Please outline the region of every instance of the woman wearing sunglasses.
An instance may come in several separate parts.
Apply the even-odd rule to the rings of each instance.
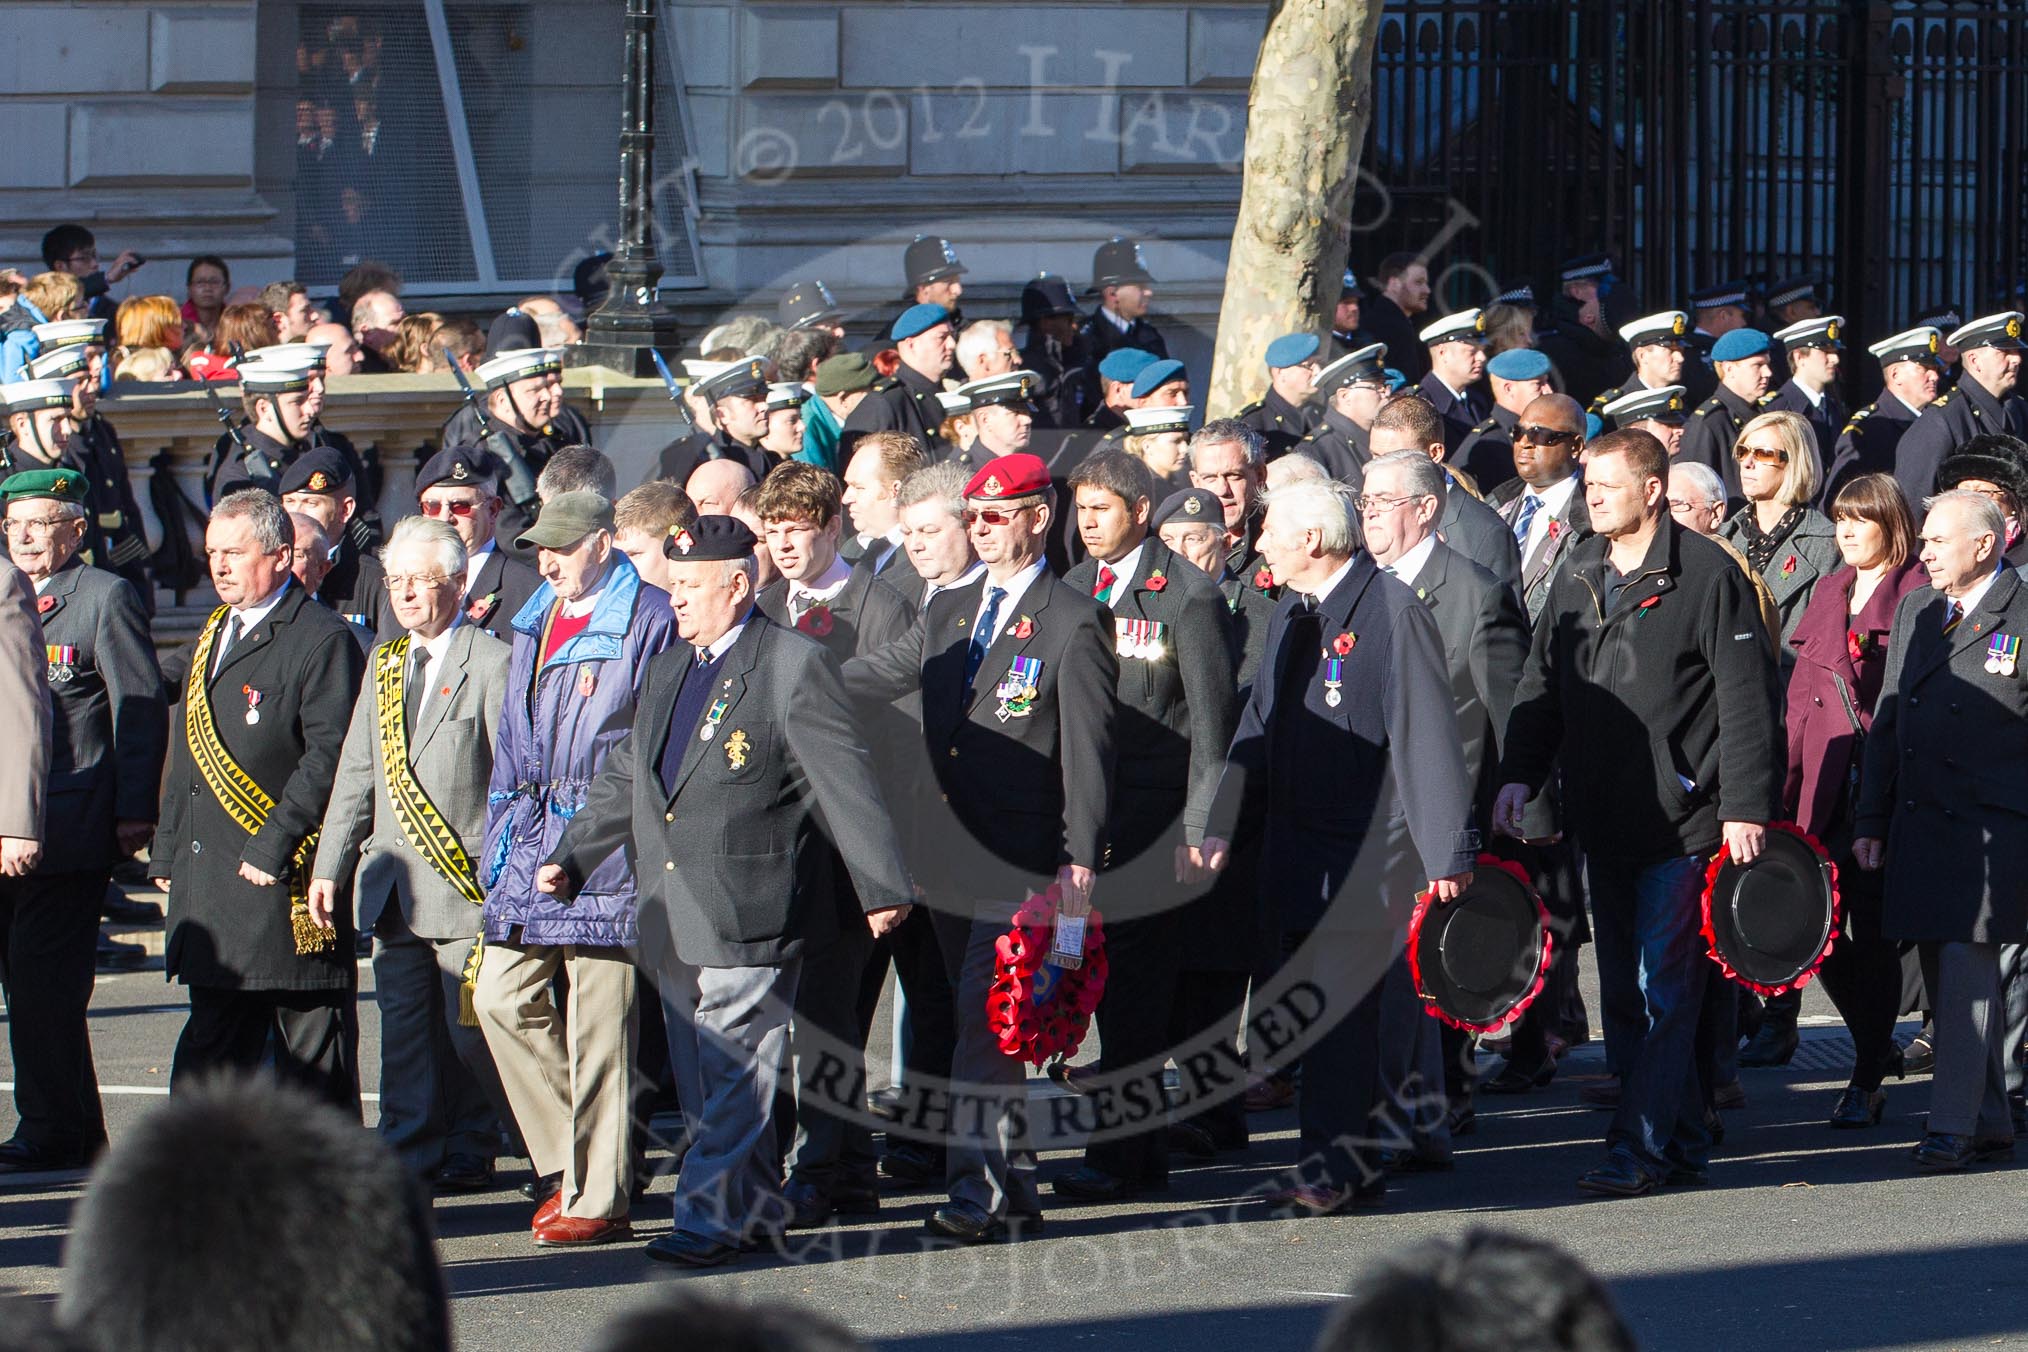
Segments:
[[[1759,414],[1741,429],[1733,453],[1745,502],[1720,528],[1719,534],[1733,543],[1763,577],[1774,597],[1782,625],[1779,644],[1784,680],[1794,664],[1789,642],[1818,582],[1840,565],[1835,526],[1811,505],[1823,475],[1807,423],[1798,414],[1777,411]]]

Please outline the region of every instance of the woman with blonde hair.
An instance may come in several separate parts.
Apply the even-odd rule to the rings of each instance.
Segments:
[[[0,312],[0,334],[6,335],[0,342],[0,384],[26,380],[26,366],[40,351],[40,343],[33,331],[36,325],[84,317],[82,291],[78,279],[67,273],[50,271],[35,276],[28,281],[13,305]]]
[[[387,353],[395,369],[405,373],[424,373],[432,370],[442,357],[435,351],[436,335],[444,325],[444,316],[435,312],[412,312],[404,315],[397,325],[395,339]]]
[[[1170,492],[1189,487],[1186,460],[1189,419],[1193,409],[1189,406],[1126,410],[1128,429],[1122,443],[1124,450],[1147,466],[1157,486],[1157,503]]]
[[[1777,648],[1783,655],[1784,678],[1793,662],[1788,643],[1818,581],[1840,566],[1835,527],[1827,517],[1810,506],[1824,477],[1809,425],[1799,414],[1783,411],[1761,413],[1745,424],[1735,443],[1734,454],[1745,504],[1720,527],[1719,534],[1733,543],[1767,582],[1783,624]]]

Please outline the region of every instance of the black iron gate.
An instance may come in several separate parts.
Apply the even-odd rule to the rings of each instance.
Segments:
[[[1610,251],[1635,305],[1681,304],[1693,287],[1732,276],[1760,282],[1795,273],[1818,272],[1855,333],[1879,336],[1905,324],[1919,308],[1947,300],[1967,314],[2017,300],[2028,266],[2028,214],[2021,203],[2028,150],[2028,0],[1389,0],[1377,46],[1372,130],[1354,211],[1354,263],[1364,271],[1390,250],[1428,251],[1449,304],[1483,301],[1486,281],[1553,283],[1556,262],[1584,252]]]

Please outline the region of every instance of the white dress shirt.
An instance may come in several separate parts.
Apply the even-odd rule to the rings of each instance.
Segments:
[[[234,640],[234,644],[240,641],[269,616],[285,597],[295,581],[291,576],[272,594],[265,600],[251,607],[234,609],[228,623],[235,618],[238,622],[237,636]],[[215,675],[222,665],[229,650],[229,646],[221,642],[217,647],[211,674]]]
[[[1523,560],[1531,558],[1548,532],[1551,521],[1563,514],[1580,480],[1580,475],[1573,474],[1559,483],[1539,492],[1532,488],[1524,490],[1523,503],[1529,497],[1539,498],[1541,505],[1530,520],[1528,536],[1522,543],[1520,552]]]
[[[1145,539],[1117,563],[1109,564],[1100,561],[1100,566],[1108,569],[1115,575],[1113,585],[1106,604],[1116,612],[1121,602],[1131,589],[1130,582],[1138,567],[1139,559],[1145,548]]]
[[[1006,582],[997,584],[989,577],[981,593],[980,605],[975,613],[973,631],[977,641],[989,646],[1005,626],[1014,619],[1022,599],[1030,588],[1042,575],[1046,565],[1044,560],[1038,559]],[[993,631],[989,633],[982,632],[981,628],[992,590],[996,586],[1001,587],[1006,593],[999,606]]]
[[[1421,571],[1426,565],[1438,542],[1436,535],[1432,532],[1391,565],[1385,565],[1384,569],[1408,586],[1413,587]]]

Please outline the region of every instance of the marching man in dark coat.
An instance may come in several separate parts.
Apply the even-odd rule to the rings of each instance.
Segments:
[[[0,1172],[84,1165],[106,1138],[86,1025],[100,904],[114,865],[143,846],[152,832],[167,735],[166,708],[143,605],[130,583],[110,572],[86,566],[80,552],[91,525],[85,515],[91,485],[77,469],[17,473],[5,483],[7,550],[35,589],[53,715],[44,848],[40,862],[27,876],[0,878],[0,961],[4,969],[19,1126],[0,1148]],[[33,774],[23,759],[9,773]]]
[[[1721,843],[1740,864],[1756,859],[1780,801],[1784,755],[1779,733],[1776,675],[1748,577],[1723,550],[1676,525],[1664,500],[1668,454],[1649,433],[1625,428],[1591,443],[1583,480],[1593,536],[1579,543],[1551,584],[1510,720],[1493,820],[1497,829],[1521,837],[1525,806],[1547,783],[1560,755],[1566,825],[1586,854],[1610,1063],[1622,1070],[1606,1160],[1578,1184],[1600,1195],[1639,1196],[1661,1184],[1702,1181],[1711,1140],[1703,1118],[1709,1092],[1694,1051],[1710,963],[1699,933],[1705,864]]]
[[[1918,1169],[1952,1172],[1977,1162],[2012,1158],[2016,1131],[2005,1093],[2005,1058],[2020,1051],[2004,1042],[2003,952],[2028,940],[2028,760],[2028,665],[2022,661],[2023,637],[2028,635],[2028,590],[2001,558],[2007,531],[1999,507],[1982,494],[1958,489],[1934,498],[1922,528],[1922,561],[1933,587],[1903,597],[1890,630],[1888,663],[1865,752],[1853,855],[1863,869],[1885,868],[1884,933],[1920,944],[1927,985],[1934,1002],[1935,1066],[1927,1133],[1914,1154]]]
[[[1237,712],[1230,614],[1214,582],[1149,532],[1153,480],[1143,462],[1121,450],[1098,450],[1069,477],[1080,535],[1091,556],[1066,574],[1065,585],[1089,594],[1112,612],[1119,662],[1117,760],[1105,882],[1110,976],[1095,1017],[1105,1056],[1098,1082],[1121,1094],[1130,1076],[1159,1078],[1169,1054],[1169,1032],[1183,957],[1183,908],[1205,887],[1200,847]],[[1159,1112],[1140,1130],[1115,1132],[1088,1145],[1083,1166],[1053,1183],[1056,1196],[1082,1201],[1114,1201],[1167,1182],[1166,1123]],[[1224,942],[1242,942],[1249,927],[1224,935]]]
[[[672,605],[682,643],[652,660],[629,736],[616,743],[582,808],[536,875],[543,893],[567,899],[623,844],[641,882],[640,949],[660,991],[693,1010],[694,1028],[672,1031],[678,1082],[692,1141],[676,1182],[675,1230],[648,1246],[654,1258],[692,1267],[722,1265],[778,1223],[780,1172],[771,1118],[804,956],[832,946],[839,918],[831,902],[840,858],[872,935],[882,936],[907,917],[913,894],[872,765],[834,665],[817,643],[771,621],[754,607],[754,535],[736,518],[708,515],[670,539]]]
[[[1276,978],[1253,993],[1256,1010],[1285,999],[1321,1009],[1289,1051],[1301,1054],[1299,1164],[1286,1186],[1266,1198],[1278,1210],[1306,1217],[1380,1205],[1387,1191],[1374,1145],[1388,1127],[1370,1120],[1382,1105],[1380,1019],[1384,976],[1404,944],[1415,895],[1426,886],[1440,902],[1454,900],[1470,880],[1479,845],[1442,642],[1431,613],[1408,586],[1388,576],[1357,546],[1349,489],[1313,479],[1271,491],[1260,542],[1267,566],[1285,593],[1267,639],[1267,652],[1234,736],[1204,842],[1203,861],[1214,872],[1224,866],[1249,779],[1263,781],[1268,809],[1260,886],[1289,955]]]
[[[965,1109],[948,1138],[946,1178],[952,1200],[926,1223],[932,1234],[969,1243],[1005,1238],[1013,1225],[1040,1228],[1035,1154],[1024,1138],[1016,1103],[1026,1103],[1022,1063],[1003,1053],[986,1017],[986,999],[995,971],[994,945],[1025,896],[1057,885],[1065,916],[1088,915],[1096,871],[1103,863],[1113,777],[1118,670],[1109,615],[1088,596],[1052,577],[1042,552],[1053,524],[1054,502],[1047,467],[1034,455],[1016,454],[989,460],[965,486],[966,520],[985,575],[934,594],[922,619],[900,641],[846,664],[846,689],[859,697],[895,700],[920,693],[926,763],[916,777],[923,791],[916,803],[897,807],[942,842],[929,876],[919,877],[955,987],[958,1028],[951,1077]]]
[[[353,921],[341,911],[332,930],[316,925],[306,904],[311,861],[363,669],[364,655],[345,622],[305,593],[292,578],[293,528],[278,499],[262,489],[229,492],[214,508],[205,536],[213,581],[223,603],[207,621],[184,665],[179,736],[174,738],[149,873],[168,893],[166,972],[190,990],[190,1012],[176,1049],[171,1090],[194,1083],[213,1069],[256,1069],[271,1051],[278,1074],[355,1115],[359,1112]]]

